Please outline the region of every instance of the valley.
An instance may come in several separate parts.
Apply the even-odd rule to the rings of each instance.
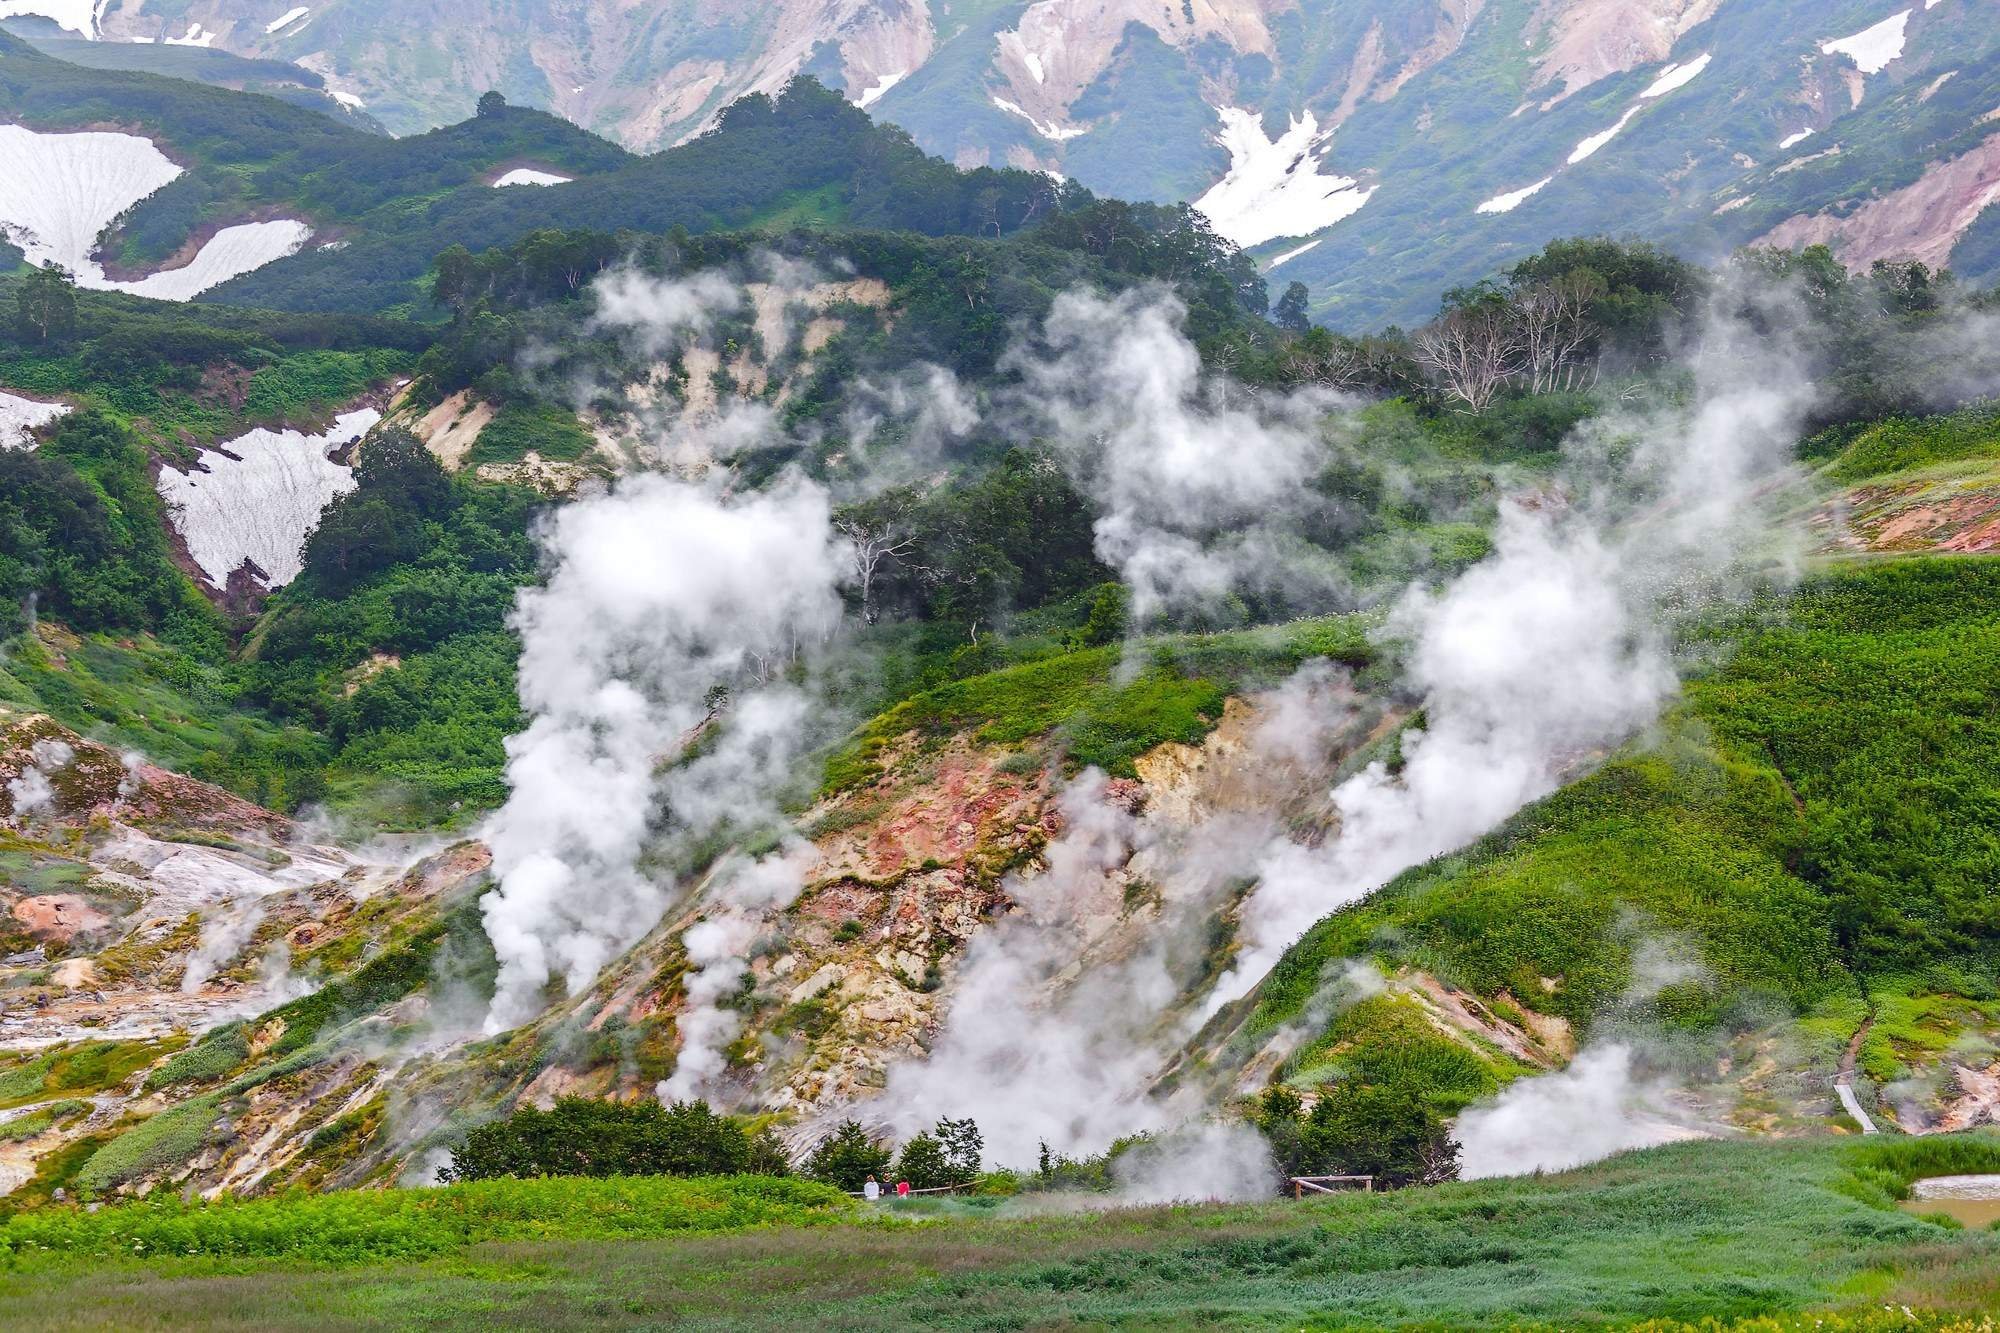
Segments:
[[[342,110],[358,75],[241,69],[346,23],[342,6],[248,19],[221,3],[174,11],[179,56],[76,60],[37,27],[0,36],[0,1048],[0,1321],[10,1326],[746,1326],[1977,1327],[1996,1283],[1990,1231],[1927,1213],[1921,1181],[2000,1173],[1994,730],[2000,715],[2000,303],[1981,268],[1945,268],[1977,223],[1981,134],[1948,119],[1979,79],[1901,77],[1915,55],[1975,65],[1956,0],[1828,30],[1802,76],[1849,107],[1787,130],[1822,166],[1684,165],[1747,230],[1611,235],[1607,212],[1541,213],[1772,46],[1719,41],[1754,5],[1653,5],[1641,39],[1585,5],[1380,12],[1337,105],[1310,98],[1273,140],[1248,110],[1219,116],[1227,175],[1129,199],[1056,174],[1104,125],[1100,77],[1209,42],[1290,73],[1306,14],[1203,6],[1088,36],[1052,1],[1017,14],[874,7],[844,27],[840,78],[786,10],[763,55],[618,144],[494,92],[461,121],[394,138]],[[1497,153],[1465,212],[1527,229],[1468,249],[1409,225],[1388,175],[1321,155],[1456,71],[1502,19],[1529,23],[1526,122],[1561,164]],[[872,118],[939,91],[977,24],[998,44],[997,111],[1049,150],[951,150]],[[1827,174],[1865,129],[1969,164],[1861,199]],[[1359,266],[1340,238],[1376,216],[1444,261]],[[155,21],[136,0],[76,18],[95,40]],[[1367,1180],[1366,1193],[1306,1197],[1294,1178]]]

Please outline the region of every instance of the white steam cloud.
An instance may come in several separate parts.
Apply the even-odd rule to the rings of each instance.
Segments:
[[[1635,1073],[1635,1051],[1627,1044],[1615,1043],[1585,1049],[1565,1070],[1516,1081],[1492,1102],[1466,1110],[1458,1119],[1453,1135],[1461,1145],[1461,1177],[1474,1179],[1568,1169],[1626,1151],[1701,1136],[1674,1120],[1662,1086]]]
[[[19,820],[55,812],[57,796],[50,776],[67,768],[75,758],[74,748],[58,738],[42,738],[33,743],[29,750],[31,760],[16,777],[7,783],[14,817]]]
[[[708,270],[684,276],[664,277],[649,275],[628,267],[607,272],[593,284],[597,305],[594,323],[599,327],[623,331],[646,355],[663,356],[676,352],[707,332],[720,316],[741,310],[746,303],[742,286],[721,270]]]
[[[1008,884],[1021,910],[976,939],[957,970],[952,1012],[927,1061],[893,1068],[884,1098],[890,1124],[905,1130],[976,1106],[996,1159],[1021,1162],[1039,1141],[1068,1153],[1188,1119],[1148,1090],[1202,1015],[1183,1012],[1188,937],[1229,903],[1216,881],[1253,873],[1256,882],[1240,908],[1236,958],[1208,993],[1207,1013],[1248,992],[1306,927],[1414,865],[1478,837],[1653,720],[1678,683],[1664,627],[1701,598],[1729,590],[1764,534],[1756,500],[1781,481],[1811,389],[1782,340],[1718,319],[1693,357],[1689,400],[1657,414],[1621,414],[1590,424],[1566,445],[1564,487],[1504,505],[1493,554],[1440,593],[1412,590],[1391,615],[1389,636],[1407,645],[1408,685],[1423,700],[1425,727],[1403,737],[1401,770],[1372,765],[1331,794],[1338,823],[1320,846],[1300,845],[1270,817],[1205,822],[1177,851],[1199,846],[1209,866],[1165,863],[1160,925],[1132,955],[1097,958],[1107,900],[1166,844],[1165,823],[1107,806],[1102,779],[1087,776],[1063,796],[1064,835],[1047,853],[1048,873]],[[1327,455],[1314,417],[1328,404],[1295,399],[1246,403],[1202,373],[1169,300],[1072,294],[1059,299],[1039,347],[1013,358],[1068,464],[1103,508],[1098,552],[1126,575],[1139,611],[1180,609],[1243,587],[1299,588],[1318,577],[1286,563],[1288,526]],[[1319,687],[1318,707],[1269,700],[1273,721],[1251,745],[1250,767],[1320,751],[1354,711],[1323,664],[1294,685]],[[1626,1057],[1612,1052],[1583,1067],[1578,1086],[1594,1090]]]
[[[711,907],[704,919],[683,933],[682,943],[695,970],[686,987],[686,1007],[677,1021],[682,1044],[674,1072],[655,1089],[662,1102],[712,1096],[726,1067],[725,1050],[741,1031],[741,1018],[721,1003],[750,972],[745,956],[766,916],[786,908],[796,899],[819,856],[816,847],[796,839],[779,852],[754,860],[732,855],[712,873]]]
[[[1574,501],[1547,494],[1504,504],[1492,554],[1439,594],[1413,589],[1392,617],[1389,633],[1410,643],[1408,681],[1424,698],[1426,727],[1404,735],[1400,773],[1375,763],[1334,792],[1340,833],[1312,852],[1288,844],[1272,847],[1244,913],[1241,955],[1210,1001],[1212,1008],[1247,992],[1312,921],[1373,891],[1399,872],[1478,837],[1533,800],[1550,793],[1580,764],[1651,722],[1679,684],[1664,628],[1675,611],[1722,588],[1769,530],[1756,520],[1756,500],[1788,477],[1790,449],[1813,391],[1783,342],[1717,320],[1694,358],[1695,390],[1689,407],[1657,417],[1618,415],[1591,423],[1569,442],[1566,460]]]
[[[1248,589],[1283,591],[1297,599],[1337,589],[1340,579],[1291,536],[1296,522],[1320,499],[1308,486],[1332,457],[1322,419],[1335,400],[1322,393],[1250,395],[1224,377],[1204,374],[1199,354],[1182,332],[1187,312],[1177,297],[1149,288],[1112,297],[1076,290],[1056,298],[1038,341],[1015,349],[1005,361],[1025,382],[1019,401],[1025,431],[1047,435],[1102,513],[1095,526],[1096,551],[1127,582],[1136,622],[1169,612],[1212,609],[1231,594]]]
[[[769,812],[773,789],[797,751],[803,705],[780,673],[834,629],[842,611],[837,587],[851,556],[834,532],[824,491],[793,477],[762,493],[734,496],[712,486],[644,474],[555,513],[541,536],[555,568],[546,586],[522,593],[515,620],[524,640],[518,689],[532,723],[508,743],[510,798],[485,829],[500,887],[481,906],[501,967],[486,1030],[512,1028],[538,1011],[543,987],[556,978],[574,993],[658,923],[673,898],[673,872],[641,863],[660,840],[753,823]],[[713,725],[722,728],[711,746],[684,763],[690,744]],[[713,717],[725,689],[739,692],[726,717]]]

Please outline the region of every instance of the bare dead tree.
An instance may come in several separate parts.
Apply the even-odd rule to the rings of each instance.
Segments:
[[[853,546],[853,568],[862,594],[862,613],[864,624],[872,626],[877,622],[879,613],[875,600],[875,585],[878,572],[886,559],[905,555],[915,548],[915,538],[898,523],[886,520],[878,522],[852,515],[846,515],[835,519],[835,527]]]
[[[1357,393],[1378,387],[1387,375],[1385,360],[1372,343],[1331,334],[1320,330],[1294,341],[1285,353],[1286,369],[1294,380],[1341,392]]]
[[[1602,282],[1593,275],[1573,272],[1518,293],[1514,299],[1523,358],[1532,391],[1538,393],[1584,388],[1595,379],[1597,367],[1591,352],[1595,329],[1589,315],[1591,303],[1602,293]]]
[[[1474,412],[1483,411],[1507,382],[1520,372],[1523,362],[1523,342],[1515,312],[1510,302],[1491,300],[1453,310],[1416,332],[1412,340],[1415,358],[1444,393],[1465,403]]]

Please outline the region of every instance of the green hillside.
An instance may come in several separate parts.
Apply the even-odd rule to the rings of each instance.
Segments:
[[[1718,1043],[1795,1019],[1801,1060],[1830,1062],[1847,1038],[1872,1020],[1861,1066],[1878,1085],[1923,1074],[1954,1041],[1984,1041],[1994,1021],[1996,837],[2000,566],[1983,555],[1833,564],[1793,593],[1699,628],[1696,641],[1721,650],[1715,665],[1696,674],[1654,734],[1469,848],[1408,872],[1365,902],[1326,918],[1294,947],[1266,981],[1240,1041],[1299,1020],[1343,960],[1372,958],[1388,970],[1416,968],[1500,1005],[1560,1017],[1584,1035],[1604,1021]],[[1912,427],[1866,431],[1824,467],[1829,477],[1877,475],[1942,452],[2000,453],[1983,411]],[[1651,996],[1638,1012],[1620,1000],[1633,988],[1636,951],[1661,936],[1691,943],[1702,972]],[[1295,1060],[1369,1040],[1371,1016],[1358,1014]],[[1883,460],[1883,437],[1902,441],[1896,462]]]

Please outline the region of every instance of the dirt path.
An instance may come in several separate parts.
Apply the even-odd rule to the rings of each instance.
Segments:
[[[1855,1031],[1843,1055],[1835,1082],[1837,1096],[1849,1115],[1856,1121],[1863,1135],[1879,1134],[1878,1128],[1859,1102],[1852,1089],[1859,1048],[1873,1024],[1875,1018],[1871,1013]]]

